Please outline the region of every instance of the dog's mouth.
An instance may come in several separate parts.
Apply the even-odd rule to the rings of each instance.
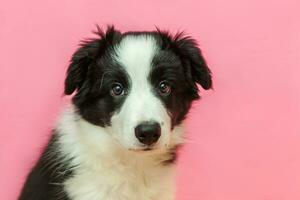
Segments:
[[[142,150],[143,151],[150,151],[154,149],[151,147],[147,147]]]
[[[128,151],[135,152],[151,152],[159,149],[159,147],[158,146],[154,144],[155,145],[140,145],[135,148],[130,147],[132,148],[130,148],[126,147],[116,139],[115,141],[117,145],[118,144],[121,147],[128,150]]]
[[[131,148],[128,150],[132,151],[137,152],[143,152],[154,151],[158,148],[151,146],[146,146],[141,148],[135,149]]]

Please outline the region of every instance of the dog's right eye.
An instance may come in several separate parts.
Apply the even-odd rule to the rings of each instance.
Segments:
[[[125,91],[123,85],[120,83],[113,83],[111,87],[110,94],[113,96],[121,96],[125,94]]]
[[[161,81],[158,86],[159,92],[161,94],[166,96],[170,94],[171,92],[171,88],[170,84],[166,81]]]

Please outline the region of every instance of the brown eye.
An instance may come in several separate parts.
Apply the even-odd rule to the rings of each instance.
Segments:
[[[114,83],[111,88],[110,93],[112,96],[120,96],[125,94],[124,89],[122,85],[123,84],[118,83]]]
[[[170,84],[166,81],[161,81],[159,84],[159,88],[158,86],[159,92],[163,95],[169,95],[171,92],[171,88]]]

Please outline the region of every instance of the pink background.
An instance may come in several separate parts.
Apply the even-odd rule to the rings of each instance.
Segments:
[[[76,0],[44,1],[34,0],[1,2],[0,11],[0,102],[1,110],[0,121],[1,125],[0,144],[0,200],[15,200],[18,194],[25,176],[39,154],[49,135],[50,130],[63,103],[62,95],[64,74],[70,57],[81,38],[90,37],[96,23],[102,26],[112,23],[122,30],[153,30],[155,25],[172,31],[185,30],[198,40],[214,74],[214,91],[204,92],[202,100],[194,106],[188,121],[188,136],[190,140],[181,153],[178,170],[178,200],[300,200],[300,194],[300,10],[300,1],[284,0],[222,0],[175,0],[147,1],[131,0],[122,1]]]

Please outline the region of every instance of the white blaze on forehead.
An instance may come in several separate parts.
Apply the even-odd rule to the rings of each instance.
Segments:
[[[152,60],[158,48],[156,41],[153,37],[144,35],[138,36],[127,36],[121,41],[116,50],[116,59],[126,70],[130,77],[134,77],[134,79],[139,78],[146,78],[149,74],[151,67]]]
[[[171,121],[166,109],[161,100],[157,97],[153,91],[155,86],[152,85],[149,80],[149,76],[151,72],[153,56],[160,50],[154,37],[142,35],[138,36],[133,36],[131,35],[124,38],[116,48],[116,53],[115,58],[129,75],[130,89],[128,94],[119,112],[112,116],[111,121],[113,131],[117,136],[123,145],[127,148],[136,148],[140,147],[134,133],[135,127],[144,122],[149,121],[154,121],[160,123],[162,132],[161,136],[157,144],[160,146],[164,146],[169,143],[169,133],[171,125],[170,124]]]
[[[160,119],[155,119],[155,116],[159,111],[161,103],[159,99],[154,95],[153,91],[152,86],[149,80],[149,76],[151,71],[152,63],[153,58],[158,49],[156,41],[153,37],[149,36],[142,35],[138,36],[127,36],[122,40],[120,44],[116,50],[116,59],[122,66],[129,75],[130,83],[130,89],[129,94],[126,98],[125,102],[122,107],[120,114],[127,117],[126,121],[130,121],[130,123],[138,123],[139,121],[158,120]],[[139,124],[134,124],[132,125],[136,126]]]

